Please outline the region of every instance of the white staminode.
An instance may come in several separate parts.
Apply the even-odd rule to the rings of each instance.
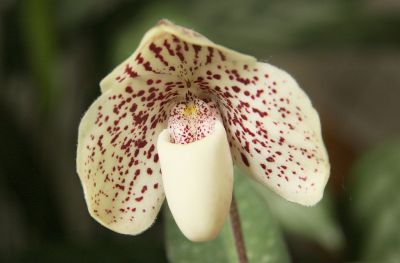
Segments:
[[[178,127],[175,124],[166,129],[159,135],[157,145],[161,168],[164,188],[168,204],[174,218],[178,226],[187,238],[193,241],[205,241],[213,239],[219,232],[223,225],[229,211],[232,196],[233,180],[233,166],[228,142],[224,127],[219,118],[216,118],[214,112],[214,119],[212,125],[213,129],[202,138],[185,144],[171,142],[171,136],[176,141],[178,136],[171,134],[171,127]],[[182,105],[178,104],[176,109],[182,109]],[[200,101],[202,106],[207,105],[205,102]],[[211,125],[208,121],[206,125]],[[199,101],[195,102],[196,106]],[[190,107],[187,111],[191,111]]]

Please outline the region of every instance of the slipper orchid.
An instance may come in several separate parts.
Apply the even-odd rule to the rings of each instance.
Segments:
[[[100,82],[102,94],[89,108],[80,123],[77,156],[77,169],[91,216],[104,226],[119,233],[135,235],[149,228],[156,218],[165,196],[175,220],[185,236],[194,241],[203,241],[211,239],[218,234],[228,213],[232,196],[233,174],[233,164],[286,199],[304,205],[313,205],[321,199],[328,179],[330,166],[322,138],[319,118],[308,97],[289,74],[273,66],[216,44],[196,32],[162,20],[144,36],[137,50]]]

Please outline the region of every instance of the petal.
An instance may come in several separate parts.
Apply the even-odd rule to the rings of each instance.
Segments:
[[[233,178],[233,166],[228,142],[224,128],[221,121],[216,121],[214,132],[203,139],[187,144],[175,144],[170,142],[170,134],[167,128],[158,136],[157,148],[159,153],[161,166],[163,174],[162,178],[169,207],[177,224],[186,237],[193,241],[207,241],[212,239],[218,234],[222,227],[228,214],[232,196]]]
[[[129,81],[140,76],[152,74],[169,74],[179,76],[189,86],[194,74],[198,68],[211,64],[222,59],[223,54],[229,54],[232,59],[242,61],[255,62],[254,58],[215,44],[200,34],[191,30],[173,24],[167,20],[161,20],[158,24],[146,33],[137,49],[131,56],[118,66],[107,76],[100,82],[102,93],[123,81]]]
[[[156,139],[161,130],[166,127],[166,120],[172,100],[178,93],[176,88],[181,82],[174,82],[172,78],[164,75],[156,78],[142,77],[131,80],[129,87],[125,82],[119,83],[122,87],[108,90],[101,95],[91,106],[80,123],[77,156],[77,170],[82,183],[86,200],[90,214],[103,225],[117,232],[128,234],[137,234],[148,228],[154,221],[164,199],[164,193],[161,178],[158,154],[155,145]]]
[[[227,60],[212,64],[198,71],[197,80],[202,89],[209,92],[218,98],[220,109],[227,131],[231,145],[231,150],[235,163],[249,174],[253,176],[260,182],[266,185],[288,200],[305,205],[313,205],[322,198],[324,188],[328,180],[330,167],[328,157],[322,139],[319,117],[307,96],[292,77],[284,71],[265,63],[252,63],[240,62],[232,63],[227,55]],[[217,80],[214,76],[218,76]]]
[[[306,205],[312,205],[320,200],[329,175],[329,162],[322,140],[318,115],[305,94],[287,73],[268,64],[259,63],[252,57],[241,54],[215,44],[199,34],[164,20],[146,34],[136,52],[112,72],[101,82],[102,91],[106,92],[110,89],[119,89],[134,82],[136,78],[157,75],[174,75],[180,79],[179,92],[189,91],[204,100],[209,99],[218,101],[230,143],[232,155],[236,163],[259,181],[268,186],[288,200]]]

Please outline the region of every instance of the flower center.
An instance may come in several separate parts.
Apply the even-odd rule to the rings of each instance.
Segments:
[[[184,101],[178,102],[172,109],[168,121],[168,127],[171,138],[171,142],[179,144],[187,144],[201,139],[207,136],[213,132],[215,128],[215,123],[218,111],[215,105],[211,103],[207,103],[199,99],[195,98],[188,101]]]
[[[191,105],[184,107],[184,111],[183,114],[187,117],[191,117],[195,115],[197,115],[198,111],[196,106],[192,105]]]

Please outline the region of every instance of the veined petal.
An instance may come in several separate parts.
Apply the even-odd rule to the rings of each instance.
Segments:
[[[250,63],[256,61],[253,57],[242,54],[219,45],[215,44],[200,34],[189,29],[184,28],[174,24],[166,20],[161,20],[158,24],[146,33],[137,49],[131,56],[118,66],[107,76],[102,80],[100,84],[102,92],[114,87],[119,87],[118,83],[124,81],[129,81],[140,76],[152,74],[168,74],[177,76],[183,80],[189,86],[193,78],[194,73],[203,66],[211,64],[215,61],[219,61],[229,55],[231,60],[238,61],[245,61]]]
[[[223,225],[228,214],[232,196],[233,180],[233,166],[227,138],[222,122],[218,119],[215,124],[215,130],[210,134],[204,138],[187,144],[179,144],[171,143],[169,130],[165,129],[158,137],[157,148],[159,152],[161,166],[163,174],[162,178],[167,199],[168,205],[178,226],[187,238],[193,241],[207,241],[215,237],[219,232]]]
[[[292,77],[284,71],[265,63],[233,63],[229,59],[210,65],[199,70],[196,76],[197,82],[203,90],[212,93],[219,102],[221,114],[225,124],[231,145],[231,151],[236,164],[258,180],[288,200],[305,205],[313,205],[322,198],[324,188],[328,180],[330,167],[328,157],[322,139],[319,117],[307,96]]]
[[[164,194],[160,172],[159,159],[155,143],[158,135],[165,127],[172,100],[178,95],[178,87],[182,83],[167,75],[158,75],[137,78],[129,81],[129,85],[124,82],[119,83],[120,87],[116,89],[109,89],[100,96],[91,106],[80,123],[77,156],[77,171],[80,177],[89,211],[94,218],[103,225],[117,232],[127,234],[137,234],[148,228],[154,221],[164,199]]]

